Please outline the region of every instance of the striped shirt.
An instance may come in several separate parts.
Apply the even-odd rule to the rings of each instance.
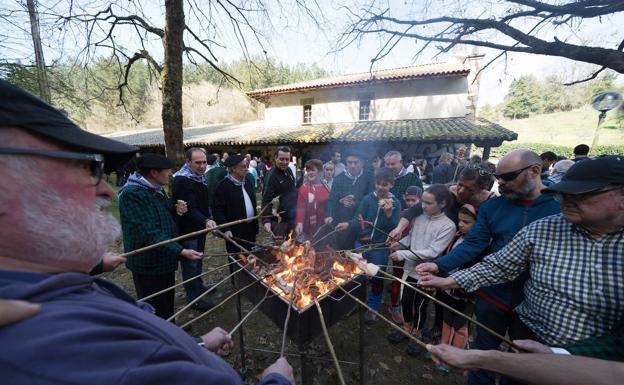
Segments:
[[[591,337],[607,334],[624,319],[624,229],[594,239],[584,228],[565,221],[560,213],[532,223],[521,230],[506,247],[488,256],[481,262],[468,269],[457,272],[451,275],[464,290],[473,291],[481,287],[511,281],[527,269],[530,277],[524,286],[525,300],[515,309],[524,323],[544,342],[552,346],[560,346]]]

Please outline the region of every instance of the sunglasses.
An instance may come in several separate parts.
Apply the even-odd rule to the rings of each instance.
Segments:
[[[104,172],[104,157],[100,154],[89,154],[64,151],[57,151],[41,149],[11,148],[7,147],[0,147],[0,154],[19,155],[31,155],[40,156],[57,159],[72,160],[82,162],[89,170],[91,178],[91,182],[93,186],[97,186],[101,182]]]
[[[528,169],[534,165],[530,165],[515,171],[499,174],[496,173],[492,174],[496,179],[501,179],[508,182],[513,180],[517,178],[522,172]]]

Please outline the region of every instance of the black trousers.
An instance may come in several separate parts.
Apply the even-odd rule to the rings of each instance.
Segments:
[[[169,273],[154,275],[141,274],[133,273],[133,279],[138,300],[139,299],[170,287],[175,284],[175,272],[171,272]],[[174,294],[175,290],[170,290],[146,301],[145,301],[154,307],[156,315],[164,319],[171,317],[174,313]]]
[[[408,324],[411,323],[414,327],[414,328],[419,330],[425,325],[427,317],[427,307],[429,300],[428,298],[418,293],[411,288],[404,286],[403,289],[403,295],[401,300],[404,322]],[[413,286],[417,286],[417,280],[409,276],[408,275],[406,281]]]

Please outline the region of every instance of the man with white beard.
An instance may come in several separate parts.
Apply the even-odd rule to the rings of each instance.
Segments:
[[[105,210],[114,195],[112,189],[102,178],[103,172],[115,170],[134,155],[136,148],[83,131],[59,111],[20,89],[0,80],[0,220],[0,300],[3,310],[0,314],[0,370],[4,383],[16,385],[73,383],[78,384],[242,384],[241,379],[229,365],[213,353],[223,353],[232,347],[231,339],[224,330],[217,328],[201,337],[205,349],[176,326],[151,314],[148,306],[136,301],[121,288],[103,279],[87,274],[99,261],[120,232],[119,223]],[[261,384],[293,384],[292,368],[282,357],[264,372]]]

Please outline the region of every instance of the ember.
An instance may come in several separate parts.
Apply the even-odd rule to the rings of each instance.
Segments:
[[[273,248],[270,252],[274,258],[274,263],[259,263],[255,256],[250,255],[247,261],[252,267],[253,272],[262,277],[267,277],[262,280],[277,293],[299,310],[305,309],[314,302],[314,298],[319,298],[335,289],[335,284],[339,285],[362,273],[361,262],[366,266],[366,261],[346,258],[335,252],[331,251],[317,253],[310,245],[310,241],[298,245],[291,238],[278,247]],[[267,274],[273,272],[272,276]]]

